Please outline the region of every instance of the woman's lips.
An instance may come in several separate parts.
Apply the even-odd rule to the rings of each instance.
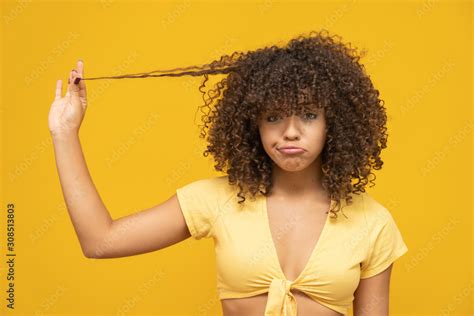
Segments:
[[[284,148],[279,148],[278,150],[283,153],[288,154],[296,154],[303,153],[305,150],[303,148],[293,147],[288,147]]]

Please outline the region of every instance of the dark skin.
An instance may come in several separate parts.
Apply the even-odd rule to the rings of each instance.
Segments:
[[[313,108],[304,113],[283,118],[276,114],[270,113],[263,116],[259,123],[259,130],[262,144],[266,152],[274,162],[273,171],[273,193],[280,196],[286,196],[294,198],[299,198],[304,196],[310,191],[312,195],[316,191],[320,197],[327,198],[327,195],[322,188],[321,183],[322,174],[321,167],[321,159],[320,155],[324,146],[326,139],[326,124],[323,109]],[[305,149],[303,154],[290,155],[282,153],[277,149],[284,146],[296,146]]]
[[[273,204],[283,206],[280,214],[274,216],[275,226],[286,223],[284,209],[300,210],[305,215],[304,208],[294,207],[300,201],[310,201],[323,204],[328,202],[329,198],[327,194],[323,189],[320,182],[322,176],[320,155],[326,139],[326,123],[323,109],[314,108],[307,112],[283,118],[274,113],[265,113],[259,123],[259,130],[262,143],[266,152],[272,159],[274,163],[273,176],[274,185],[270,199],[278,200]],[[373,315],[388,315],[389,297],[389,288],[392,264],[384,271],[372,277],[360,280],[358,287],[354,293],[353,312],[354,316]],[[315,313],[328,316],[340,314],[320,305],[304,295],[295,291],[300,315]],[[242,305],[237,302],[225,305],[224,311],[227,311],[228,316],[237,315],[231,312],[231,306],[241,313],[243,306],[252,306],[253,310],[261,310],[266,302],[266,295],[241,299]],[[279,152],[278,148],[289,145],[301,147],[305,149],[304,153],[296,155],[286,155]],[[285,257],[286,251],[283,241],[277,248],[284,259],[280,261],[287,262]],[[310,250],[313,243],[301,246]],[[293,275],[298,275],[301,269],[297,270]],[[323,206],[320,210],[326,210]],[[318,223],[321,224],[322,217]]]
[[[320,155],[326,139],[325,129],[326,125],[324,110],[315,108],[298,116],[294,115],[290,117],[279,118],[264,116],[259,125],[261,140],[266,152],[272,159],[274,163],[273,175],[274,185],[272,193],[280,197],[300,199],[311,198],[308,192],[317,192],[316,196],[320,199],[328,199],[326,192],[321,188],[320,181],[322,176]],[[354,304],[354,316],[371,315],[388,315],[389,287],[392,264],[389,268],[375,276],[365,279],[361,279],[355,294]],[[292,145],[302,147],[307,150],[302,155],[292,156],[286,156],[280,153],[275,149],[285,145]]]
[[[83,76],[84,65],[83,61],[78,61],[76,70],[70,73],[66,96],[62,96],[62,80],[57,81],[54,100],[49,113],[49,127],[53,140],[56,162],[63,192],[70,217],[84,254],[88,258],[115,258],[135,255],[159,250],[184,240],[191,236],[184,219],[179,203],[175,194],[165,201],[147,209],[117,219],[113,219],[101,199],[93,183],[86,164],[79,140],[79,130],[87,108],[87,98],[85,81],[74,84],[76,78]],[[274,187],[268,205],[271,216],[272,230],[287,223],[285,210],[294,210],[305,219],[301,222],[308,224],[309,215],[319,230],[329,198],[321,185],[321,165],[320,156],[325,140],[325,121],[323,112],[315,112],[316,116],[306,113],[259,123],[261,140],[267,153],[274,162]],[[361,280],[354,294],[354,315],[388,315],[389,287],[392,266],[375,276]],[[275,244],[284,273],[290,280],[297,276],[307,259],[307,255],[318,236],[300,234],[309,229],[295,230],[287,235],[288,239],[283,239]],[[225,316],[242,315],[261,315],[266,303],[266,295],[259,295],[254,297],[222,301]],[[298,302],[299,316],[311,315],[334,316],[340,314],[321,305],[301,293],[294,292]],[[295,156],[286,156],[278,152],[278,148],[285,145],[301,146],[306,150],[303,154]],[[287,244],[296,239],[303,240],[292,258],[289,254]],[[321,212],[312,212],[305,207],[309,204],[317,204]],[[305,205],[297,205],[296,201],[305,201]]]

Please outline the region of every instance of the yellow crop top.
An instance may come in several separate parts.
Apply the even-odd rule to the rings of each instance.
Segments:
[[[327,218],[319,239],[305,267],[299,276],[292,281],[286,279],[280,266],[267,215],[266,198],[260,194],[254,199],[246,197],[245,206],[238,204],[238,186],[228,185],[228,175],[197,180],[177,189],[177,195],[188,229],[194,239],[213,238],[215,247],[217,271],[217,290],[219,299],[249,297],[268,292],[268,297],[265,312],[265,316],[297,315],[297,303],[290,289],[297,289],[319,303],[346,316],[354,298],[353,295],[361,279],[373,276],[384,270],[393,262],[405,253],[408,249],[390,212],[367,193],[353,194],[353,204],[344,207],[345,218],[339,211],[337,219],[333,219],[331,213]]]

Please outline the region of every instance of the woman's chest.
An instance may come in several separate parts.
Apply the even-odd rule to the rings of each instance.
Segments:
[[[353,240],[358,225],[339,225],[330,218],[331,214],[325,213],[330,205],[318,204],[311,209],[299,207],[295,205],[275,205],[263,203],[253,209],[237,212],[228,212],[216,226],[215,250],[218,273],[218,290],[245,293],[249,293],[261,290],[274,278],[280,278],[299,281],[324,290],[331,290],[327,287],[338,288],[340,298],[346,298],[354,292],[360,280],[360,263],[363,259],[365,248],[363,240]]]
[[[296,280],[304,271],[307,266],[311,264],[311,260],[313,256],[318,250],[320,242],[329,225],[328,214],[326,213],[329,209],[330,203],[315,202],[313,203],[284,203],[278,202],[268,199],[266,206],[263,210],[263,216],[262,225],[267,227],[268,234],[267,241],[273,245],[275,261],[277,261],[286,279],[291,280]]]

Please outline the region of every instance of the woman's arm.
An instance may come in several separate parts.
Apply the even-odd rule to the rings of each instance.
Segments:
[[[394,264],[391,264],[386,270],[374,276],[360,280],[360,282],[354,294],[353,311],[353,316],[370,316],[374,315],[381,316],[389,316],[389,292],[391,271]]]
[[[79,129],[87,108],[87,95],[84,80],[75,85],[75,78],[83,76],[84,61],[78,60],[77,70],[70,71],[66,96],[62,97],[62,81],[58,80],[56,85],[55,98],[50,110],[48,121],[49,127],[53,141],[56,164],[67,209],[80,243],[83,252],[86,257],[97,258],[107,258],[128,256],[160,249],[185,239],[191,236],[182,213],[176,194],[163,203],[151,208],[113,221],[94,185],[86,164],[79,139]]]
[[[56,158],[56,162],[62,189],[70,217],[79,240],[84,255],[89,258],[109,258],[129,256],[157,250],[174,244],[191,236],[184,219],[179,203],[175,194],[166,201],[153,207],[118,219],[113,220],[101,199],[93,183],[84,158],[78,135],[73,133],[53,136],[53,141]]]
[[[79,137],[74,131],[69,133],[63,133],[52,136],[57,168],[64,197],[68,212],[79,240],[82,250],[85,256],[89,256],[91,249],[102,237],[112,224],[113,221],[98,193],[91,178],[84,158],[80,142]]]

